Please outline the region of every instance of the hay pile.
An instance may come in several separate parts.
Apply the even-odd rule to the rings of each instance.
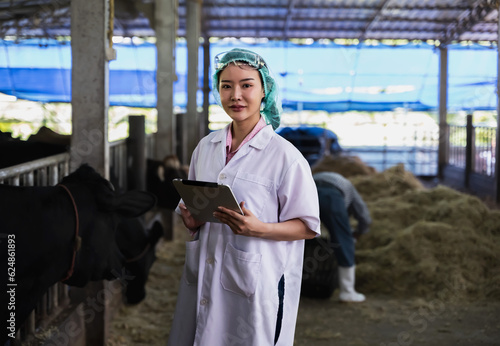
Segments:
[[[484,298],[500,300],[500,211],[492,211],[478,198],[441,186],[426,190],[418,180],[400,164],[380,173],[362,163],[358,157],[325,157],[313,170],[332,170],[349,177],[367,203],[373,220],[370,232],[359,239],[356,251],[356,286],[359,291],[367,294],[376,293],[388,294],[392,297],[416,297],[446,301],[453,300],[470,300]],[[157,250],[157,260],[152,268],[148,282],[146,300],[137,306],[123,307],[120,312],[113,320],[107,346],[128,345],[159,345],[165,343],[171,325],[184,258],[184,244],[186,233],[178,218],[174,241],[159,243]]]
[[[349,178],[363,198],[365,202],[376,200],[386,197],[392,197],[402,195],[408,191],[425,189],[423,185],[411,172],[406,171],[403,164],[399,164],[388,169],[382,172],[366,176],[357,176]]]
[[[359,175],[370,175],[375,173],[377,171],[372,167],[367,165],[357,156],[344,155],[340,154],[341,155],[325,155],[311,168],[313,173],[318,173],[323,171],[327,171],[336,172],[342,175],[347,178]]]
[[[409,172],[405,171],[403,166],[399,165],[383,172],[367,176],[357,176],[350,179],[366,201],[372,216],[373,222],[370,232],[362,237],[358,243],[356,251],[357,271],[357,288],[362,292],[386,293],[395,296],[416,296],[430,298],[435,297],[443,300],[458,299],[474,299],[484,297],[500,299],[500,211],[491,210],[479,199],[443,186],[427,189]]]

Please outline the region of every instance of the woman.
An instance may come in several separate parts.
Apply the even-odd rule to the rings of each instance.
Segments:
[[[193,218],[182,202],[177,209],[194,239],[186,244],[186,260],[169,342],[171,346],[198,345],[208,346],[215,345],[293,345],[294,333],[300,294],[304,241],[319,234],[319,210],[317,193],[308,163],[297,149],[273,131],[279,126],[281,106],[278,100],[277,86],[264,61],[259,55],[245,49],[234,49],[215,58],[214,93],[218,102],[232,119],[232,124],[203,138],[193,152],[190,165],[189,179],[223,183],[231,186],[244,214],[242,215],[222,207],[213,215],[223,223],[200,223]]]

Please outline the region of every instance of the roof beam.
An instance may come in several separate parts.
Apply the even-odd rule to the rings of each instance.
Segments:
[[[222,4],[216,1],[203,0],[203,6],[207,8],[236,8],[234,7],[243,8],[241,7],[258,9],[262,8],[283,9],[289,8],[291,5],[285,6],[268,1],[264,5],[258,2],[246,1],[239,5],[224,3]],[[413,4],[410,6],[398,3],[394,3],[387,7],[390,9],[409,10],[418,10],[422,11],[431,10],[446,10],[450,9],[450,6],[446,5]],[[354,10],[358,9],[360,10],[369,9],[371,8],[361,4],[353,4],[348,2],[334,7],[337,10]],[[296,10],[307,9],[320,9],[331,10],[333,5],[320,6],[322,5],[316,6],[307,2],[304,4],[296,4],[295,8]],[[469,8],[468,6],[464,6],[460,4],[453,5],[453,10],[465,10]],[[180,4],[182,7],[182,2]]]
[[[234,37],[238,38],[245,37],[265,37],[269,39],[282,39],[282,29],[274,27],[261,27],[257,28],[243,28],[240,30],[235,30],[231,28],[225,29],[212,29],[207,32],[208,36],[213,37]],[[330,30],[326,32],[320,29],[313,31],[310,30],[306,31],[300,30],[289,30],[289,38],[301,38],[324,39],[358,39],[360,31],[356,32],[348,30]],[[371,38],[378,40],[393,39],[403,39],[403,37],[408,40],[434,40],[439,31],[431,30],[420,30],[418,33],[411,31],[391,30],[393,31],[376,31],[372,33]]]
[[[435,19],[410,18],[391,16],[392,17],[380,16],[380,21],[385,22],[403,22],[415,24],[427,24],[450,25],[451,20]],[[252,17],[241,15],[237,15],[222,19],[218,16],[211,16],[205,17],[205,21],[210,22],[215,21],[219,22],[236,21],[277,21],[277,17],[259,16],[252,16]],[[309,22],[322,23],[330,23],[333,21],[338,23],[342,22],[347,23],[364,22],[363,19],[335,18],[330,17],[328,18],[299,18],[295,17],[291,23],[305,23]],[[496,21],[489,21],[483,20],[484,23],[496,24]],[[285,28],[288,30],[294,25],[289,25]]]
[[[285,26],[283,32],[283,40],[286,40],[288,37],[288,32],[290,27],[293,14],[293,10],[296,2],[296,0],[289,0],[289,3],[286,16],[285,19]]]
[[[477,23],[482,21],[489,13],[495,10],[499,10],[500,2],[499,0],[479,0],[474,2],[470,8],[466,10],[458,17],[457,21],[455,21],[448,26],[444,32],[442,39],[440,40],[442,45],[446,45],[450,43],[454,40],[459,40],[461,34],[465,32]]]
[[[291,1],[287,6],[278,5],[270,3],[264,6],[249,2],[237,6],[231,5],[223,5],[215,4],[204,1],[204,11],[207,15],[211,16],[213,12],[219,12],[233,9],[237,9],[243,13],[264,8],[284,11],[289,11],[293,8],[293,12],[297,13],[305,11],[332,11],[333,9],[337,11],[372,11],[381,12],[374,8],[364,6],[348,5],[335,6],[334,8],[331,6],[316,6],[299,4],[294,0]],[[391,4],[387,1],[385,1],[385,9],[389,10],[410,11],[418,11],[422,12],[429,11],[449,10],[458,11],[465,11],[470,8],[458,5],[451,8],[444,6],[433,6],[416,4],[415,6],[406,6],[398,4]],[[293,2],[293,7],[291,5]]]
[[[398,3],[394,3],[385,5],[385,1],[384,4],[378,7],[386,6],[386,9],[391,10],[402,10],[415,11],[413,10],[424,11],[449,10],[465,10],[469,8],[468,6],[455,5],[451,8],[448,6],[433,5],[423,4],[415,4],[410,6]],[[359,5],[341,5],[335,6],[335,10],[375,10],[375,8]],[[310,5],[298,5],[294,8],[297,10],[307,10],[311,9],[330,10],[334,7],[330,6],[320,6],[314,7]],[[245,6],[250,6],[246,4]]]
[[[366,35],[370,30],[373,26],[380,16],[383,10],[386,9],[390,1],[391,0],[385,0],[372,17],[367,24],[363,30],[359,38],[360,43],[366,39]]]

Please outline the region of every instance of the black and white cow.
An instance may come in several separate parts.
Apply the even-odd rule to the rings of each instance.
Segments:
[[[131,191],[121,194],[114,192],[110,183],[93,170],[89,165],[82,165],[78,170],[64,178],[58,186],[46,187],[20,187],[0,185],[0,223],[1,227],[0,260],[0,284],[2,288],[0,303],[2,314],[0,318],[1,344],[5,342],[25,320],[45,291],[56,282],[61,281],[69,285],[83,287],[90,281],[106,279],[111,280],[118,277],[125,265],[125,258],[118,248],[115,234],[117,226],[123,218],[138,217],[153,207],[156,199],[151,193],[140,191]]]

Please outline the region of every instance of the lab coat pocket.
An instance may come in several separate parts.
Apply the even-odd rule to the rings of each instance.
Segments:
[[[185,280],[188,285],[195,285],[197,284],[199,268],[199,259],[200,253],[199,244],[199,240],[195,240],[197,241],[192,241],[186,242],[186,249],[184,270],[184,274]]]
[[[262,254],[246,252],[235,249],[232,245],[228,243],[225,250],[221,275],[221,284],[225,290],[247,297],[252,296],[255,292],[260,275],[261,255]]]
[[[245,207],[251,210],[254,215],[258,218],[260,218],[264,209],[265,209],[266,205],[272,198],[271,192],[273,188],[273,181],[265,177],[241,171],[236,174],[233,186],[236,196],[245,196]]]

